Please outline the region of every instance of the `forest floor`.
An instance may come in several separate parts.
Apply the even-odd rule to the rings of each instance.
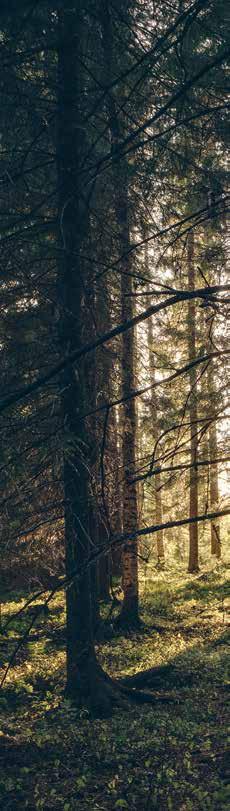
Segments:
[[[131,675],[140,670],[171,662],[176,669],[154,693],[157,703],[115,710],[112,719],[92,719],[86,710],[74,709],[63,696],[65,665],[64,596],[59,594],[54,597],[48,616],[39,616],[29,638],[19,650],[1,693],[1,725],[0,740],[1,780],[0,803],[2,811],[40,811],[116,811],[128,809],[132,811],[220,811],[228,808],[226,739],[227,735],[226,710],[227,686],[227,595],[226,566],[220,565],[214,570],[194,576],[177,574],[172,570],[155,574],[151,584],[143,589],[141,604],[143,626],[138,633],[123,636],[104,623],[104,638],[97,645],[98,656],[105,669],[115,677]],[[32,609],[28,608],[22,616],[13,622],[2,636],[3,664],[7,662],[20,636],[31,622]],[[28,596],[24,593],[13,593],[3,602],[2,623],[22,607]],[[107,605],[103,610],[104,616],[109,615],[110,609]],[[168,703],[161,701],[162,695],[172,700]]]

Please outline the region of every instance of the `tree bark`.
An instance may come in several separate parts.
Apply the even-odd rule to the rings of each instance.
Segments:
[[[77,704],[89,706],[95,714],[109,715],[114,704],[121,704],[133,696],[134,701],[153,701],[152,696],[139,694],[115,682],[105,674],[96,659],[93,636],[93,624],[90,573],[87,564],[89,549],[90,508],[91,500],[89,464],[89,449],[87,423],[82,416],[86,409],[86,384],[84,363],[80,362],[77,369],[71,364],[66,365],[60,378],[60,391],[63,427],[63,470],[64,478],[66,575],[69,580],[66,592],[67,662],[67,676],[66,693]],[[69,0],[68,6],[59,11],[59,37],[58,60],[59,77],[57,165],[58,173],[60,237],[59,248],[60,260],[58,269],[57,300],[60,316],[59,337],[62,354],[81,348],[84,338],[85,325],[83,264],[81,260],[81,246],[84,236],[85,221],[78,171],[84,143],[84,134],[81,128],[81,113],[80,102],[82,90],[80,64],[83,30],[82,4],[77,0]],[[74,579],[70,580],[74,570]]]
[[[89,465],[89,440],[86,421],[80,417],[86,408],[86,384],[84,363],[79,363],[77,370],[73,365],[67,365],[62,373],[60,384],[63,427],[66,573],[70,581],[66,590],[67,638],[67,694],[78,703],[88,704],[95,710],[106,713],[110,708],[111,701],[104,686],[105,677],[96,660],[93,638],[93,624],[90,575],[86,563],[88,557],[91,502]],[[60,341],[62,354],[80,348],[83,344],[85,324],[83,266],[81,260],[81,246],[84,236],[85,220],[82,193],[79,182],[79,165],[83,154],[84,134],[81,128],[81,72],[79,68],[83,33],[83,18],[81,2],[75,0],[69,0],[68,7],[59,11],[59,47],[58,54],[59,82],[58,119],[59,125],[57,155],[59,196],[60,256],[57,294],[60,316]],[[71,582],[72,571],[79,573]]]
[[[133,479],[135,475],[135,444],[136,422],[135,399],[130,399],[123,406],[123,430],[122,439],[124,475],[123,498],[123,533],[137,531],[138,520],[137,487]],[[129,541],[124,545],[122,557],[122,582],[124,597],[120,619],[120,624],[135,625],[138,621],[138,562],[137,557],[138,541]],[[122,395],[125,399],[135,387],[134,372],[134,331],[130,331],[123,334],[122,351]],[[130,263],[127,259],[123,266],[121,285],[122,309],[122,322],[133,316],[132,296],[127,294],[132,294],[132,278],[130,274]],[[117,209],[118,223],[120,213],[120,223],[122,228],[121,249],[121,254],[127,251],[129,243],[128,210],[127,191],[124,188],[124,199],[119,201],[119,209]]]
[[[98,590],[99,598],[104,601],[108,601],[111,597],[110,592],[110,551],[108,554],[101,556],[98,566]],[[99,533],[99,547],[108,547],[110,540],[108,535],[108,531],[105,522],[105,518],[101,511],[101,507],[99,507],[99,515],[98,519]]]
[[[89,461],[90,480],[89,483],[90,490],[89,503],[89,537],[96,549],[99,544],[99,526],[98,503],[98,472],[97,468],[98,452],[97,420],[95,411],[97,403],[96,392],[96,386],[97,382],[96,375],[96,371],[95,354],[88,355],[85,366],[85,372],[87,376],[87,401],[92,411],[91,415],[87,420],[87,431],[89,434],[89,442],[90,446]],[[98,561],[90,568],[91,604],[93,629],[96,633],[100,624],[100,611],[99,600],[100,596],[99,589],[99,570]],[[91,312],[95,310],[94,284],[90,278],[88,282],[91,293],[88,303]]]
[[[99,545],[107,547],[110,543],[110,505],[111,477],[109,453],[109,444],[111,421],[111,414],[106,425],[106,433],[104,439],[104,449],[103,447],[104,415],[103,415],[98,432],[100,439],[98,439],[99,451],[103,456],[99,461],[98,515],[99,535]],[[111,398],[112,362],[110,349],[103,347],[98,353],[98,386],[100,393],[100,403],[107,403]],[[100,333],[102,334],[111,329],[110,305],[109,294],[107,279],[105,279],[102,284],[98,284],[97,295],[97,317]],[[100,599],[108,601],[111,596],[110,592],[111,572],[111,556],[108,554],[98,560],[98,572],[99,594]],[[102,257],[106,262],[106,256]]]
[[[162,499],[161,494],[161,474],[159,473],[154,478],[155,500],[155,510],[156,524],[159,525],[163,523]],[[158,438],[157,417],[157,399],[153,387],[151,390],[151,396],[150,405],[152,429],[152,436],[155,444]],[[153,353],[153,334],[151,318],[148,321],[148,342],[150,365],[151,384],[153,385],[155,381],[155,373],[152,359]],[[162,567],[164,564],[165,555],[164,548],[164,534],[163,530],[156,533],[157,551],[157,558],[158,562]]]
[[[112,525],[112,535],[121,535],[123,531],[121,509],[122,494],[121,489],[121,467],[120,450],[119,427],[119,413],[113,408],[110,418],[110,432],[109,436],[110,442],[111,464],[113,464],[113,477],[114,495],[113,502]],[[122,555],[120,547],[112,550],[112,575],[116,577],[121,577],[122,571]]]
[[[153,442],[156,443],[159,435],[157,422],[158,420],[158,406],[157,395],[154,387],[155,379],[154,356],[154,351],[153,322],[151,316],[147,323],[147,338],[149,358],[149,367],[150,379],[152,387],[150,398],[150,403],[151,425]],[[154,477],[155,501],[155,506],[156,524],[158,525],[163,523],[162,499],[161,494],[161,473]],[[163,530],[161,532],[157,532],[156,543],[157,541],[157,559],[162,568],[164,564],[165,557],[164,544],[164,533]],[[145,271],[147,276],[149,275],[148,250],[148,245],[146,242],[145,249]],[[148,306],[148,298],[147,302],[146,306]]]
[[[214,373],[213,364],[211,361],[208,368],[208,389],[210,401],[212,421],[209,428],[209,451],[210,461],[217,458],[218,454],[216,425],[215,416],[215,396]],[[210,465],[210,511],[215,511],[218,507],[219,497],[218,474],[218,464]],[[220,526],[218,522],[212,520],[211,525],[211,554],[216,556],[219,560],[221,557],[221,549]]]
[[[123,324],[133,317],[132,259],[129,253],[130,243],[130,230],[128,208],[128,179],[126,159],[121,158],[119,162],[115,160],[112,164],[116,218],[118,231],[117,240],[118,251],[121,258],[121,319]],[[123,468],[123,511],[122,520],[124,533],[137,531],[138,521],[137,487],[134,481],[135,467],[135,443],[136,425],[135,398],[124,403],[123,407],[122,444]],[[122,582],[124,597],[119,622],[122,626],[134,626],[139,622],[138,611],[138,564],[137,555],[138,541],[127,541],[123,548],[122,557]],[[134,372],[134,330],[130,330],[122,334],[122,355],[121,366],[122,388],[122,397],[126,398],[135,387]],[[108,0],[101,0],[101,13],[102,35],[107,83],[110,85],[112,78],[112,61],[114,52],[113,31]],[[115,153],[121,137],[120,124],[117,113],[116,100],[111,90],[107,97],[107,106],[112,147]]]
[[[198,515],[198,474],[196,464],[198,457],[197,415],[197,394],[196,371],[192,367],[189,377],[190,384],[189,407],[189,411],[191,424],[190,435],[190,449],[191,463],[195,466],[190,469],[190,483],[189,498],[190,502],[189,511],[190,520]],[[188,303],[188,359],[191,363],[196,355],[196,307],[195,302],[192,298]],[[188,571],[193,574],[199,570],[198,553],[198,526],[196,522],[189,525],[189,556]],[[192,229],[188,235],[187,249],[188,271],[188,284],[189,290],[193,291],[195,287],[194,245],[194,235]]]
[[[69,0],[68,9],[59,10],[59,123],[58,160],[60,243],[62,258],[59,264],[58,294],[60,314],[60,340],[62,352],[68,352],[81,346],[83,322],[82,305],[83,288],[80,261],[80,250],[83,226],[80,214],[80,195],[78,169],[81,154],[80,135],[80,82],[78,60],[78,54],[82,25],[81,11],[74,0]],[[66,574],[69,578],[77,566],[80,574],[88,555],[89,506],[89,478],[86,460],[87,437],[85,433],[85,422],[79,419],[79,413],[85,410],[85,384],[83,363],[79,365],[77,370],[70,366],[66,367],[61,377],[61,398],[63,423],[65,515]],[[84,681],[88,680],[91,667],[95,661],[94,657],[89,576],[87,572],[78,582],[74,580],[66,590],[67,631],[67,693],[72,696],[84,689]]]

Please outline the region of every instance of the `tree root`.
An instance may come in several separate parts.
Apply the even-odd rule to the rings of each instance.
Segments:
[[[140,672],[131,676],[127,676],[120,680],[121,685],[128,686],[132,688],[147,687],[154,686],[154,683],[159,683],[160,682],[163,687],[164,685],[164,680],[170,677],[177,672],[174,665],[170,664],[152,668]]]
[[[135,703],[140,704],[148,703],[153,704],[161,702],[168,703],[175,703],[174,698],[168,695],[162,696],[157,696],[150,692],[142,690],[137,690],[134,688],[130,688],[126,687],[119,683],[119,687],[122,691],[122,695],[124,695],[129,699]]]
[[[94,672],[87,674],[87,678],[81,679],[76,685],[75,689],[67,693],[73,704],[79,707],[86,707],[93,716],[100,717],[108,717],[112,714],[114,707],[119,707],[127,710],[131,702],[138,704],[154,704],[159,702],[174,703],[174,699],[169,696],[157,696],[149,691],[139,690],[135,689],[133,682],[131,687],[125,680],[115,680],[105,673],[97,662]],[[138,681],[139,683],[141,674],[137,674]],[[130,677],[132,680],[136,677]]]
[[[115,619],[113,623],[115,629],[124,633],[131,633],[141,631],[143,627],[143,624],[140,618],[136,616],[132,617],[128,616],[121,611]]]

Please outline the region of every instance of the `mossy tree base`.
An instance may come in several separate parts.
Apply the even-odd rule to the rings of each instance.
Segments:
[[[124,708],[128,709],[129,703],[132,702],[139,704],[150,703],[152,704],[159,701],[172,701],[167,697],[162,697],[156,696],[152,693],[137,688],[145,685],[149,689],[152,685],[154,688],[154,681],[159,677],[160,671],[164,672],[165,668],[157,668],[150,671],[145,671],[127,679],[115,680],[106,674],[95,658],[93,663],[79,672],[74,685],[67,685],[66,690],[66,695],[75,706],[87,708],[92,716],[99,717],[110,717],[116,707]]]
[[[121,610],[121,611],[117,618],[116,617],[115,625],[117,629],[129,632],[140,630],[142,626],[142,623],[138,614],[139,613],[135,613],[129,614],[128,612]]]

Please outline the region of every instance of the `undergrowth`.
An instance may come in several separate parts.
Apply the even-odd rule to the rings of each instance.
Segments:
[[[124,809],[135,811],[221,811],[229,805],[227,786],[225,745],[227,733],[225,702],[227,691],[227,601],[226,568],[220,565],[215,571],[193,577],[178,575],[171,571],[161,572],[143,589],[141,606],[143,624],[139,633],[123,636],[112,627],[112,617],[107,627],[108,605],[103,610],[105,633],[98,636],[97,654],[106,671],[116,677],[170,662],[176,667],[172,674],[155,692],[156,704],[115,711],[112,719],[90,719],[87,710],[75,710],[64,696],[65,672],[65,623],[63,594],[56,595],[46,616],[41,612],[27,640],[19,650],[2,689],[0,698],[1,716],[0,751],[2,769],[0,798],[3,811],[41,810],[48,811],[118,811]],[[2,634],[2,657],[3,671],[20,637],[31,622],[33,607],[29,608],[8,626],[7,632]],[[24,605],[28,595],[14,592],[4,600],[2,615],[2,625]],[[173,700],[169,705],[160,701],[165,693]]]

